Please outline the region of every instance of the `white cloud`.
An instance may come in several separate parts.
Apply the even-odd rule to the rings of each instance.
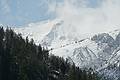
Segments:
[[[65,24],[71,24],[75,26],[73,27],[77,29],[75,30],[79,30],[77,31],[81,33],[79,34],[89,33],[106,32],[114,30],[120,28],[120,0],[101,0],[101,5],[95,8],[93,8],[87,7],[88,1],[89,0],[64,0],[64,4],[61,5],[56,7],[55,3],[54,5],[50,5],[51,10],[54,11],[55,9],[57,17],[58,18],[62,18],[65,22]]]

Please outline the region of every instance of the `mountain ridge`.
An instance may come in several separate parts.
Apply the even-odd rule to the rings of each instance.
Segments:
[[[117,67],[119,67],[119,52],[120,52],[119,48],[120,42],[120,31],[119,29],[111,31],[112,32],[101,33],[97,33],[94,35],[83,35],[77,34],[74,28],[74,26],[71,26],[71,28],[65,28],[64,21],[61,20],[55,21],[56,23],[53,22],[48,22],[51,23],[49,24],[45,25],[41,28],[42,24],[38,25],[34,30],[32,24],[30,27],[32,28],[28,28],[25,30],[21,29],[17,29],[17,27],[15,30],[17,33],[22,32],[21,30],[23,30],[22,35],[27,36],[29,37],[29,32],[32,34],[35,33],[34,35],[30,36],[30,38],[35,38],[35,42],[35,43],[39,44],[39,43],[44,47],[48,47],[49,52],[55,55],[64,57],[65,58],[71,58],[71,59],[75,64],[81,68],[86,68],[84,67],[91,68],[92,68],[97,71],[100,71],[105,72],[103,71],[101,70],[104,70],[110,66],[110,65],[114,65],[114,64],[118,65]],[[40,33],[40,29],[43,30],[43,32],[44,33]],[[39,36],[42,34],[42,35],[41,39]],[[66,26],[69,27],[70,25],[70,24]],[[52,25],[51,26],[49,25],[52,23]],[[46,29],[48,28],[49,26],[50,28],[49,29]],[[27,32],[28,34],[24,34]],[[45,30],[44,32],[44,29],[48,30]],[[34,26],[36,26],[35,24]],[[35,37],[34,36],[35,34]]]

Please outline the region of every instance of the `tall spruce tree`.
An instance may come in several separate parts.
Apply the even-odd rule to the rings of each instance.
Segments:
[[[3,42],[4,36],[4,31],[3,27],[0,27],[0,80],[2,80],[2,75],[3,77],[2,73],[3,75],[3,66],[2,65],[3,61],[3,57],[2,57],[4,53],[4,40]]]

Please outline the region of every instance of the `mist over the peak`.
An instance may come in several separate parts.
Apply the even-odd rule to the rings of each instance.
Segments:
[[[98,2],[94,3],[96,2],[92,3],[89,2],[91,1],[96,1],[94,0],[65,0],[62,2],[58,3],[54,1],[53,3],[52,1],[52,5],[49,5],[50,11],[51,11],[55,12],[56,18],[60,18],[60,19],[64,20],[65,24],[70,24],[74,26],[74,28],[77,28],[75,29],[79,31],[75,31],[78,32],[81,34],[92,33],[107,32],[112,30],[119,29],[120,25],[120,0],[95,0]],[[89,6],[91,5],[96,5],[93,7]]]

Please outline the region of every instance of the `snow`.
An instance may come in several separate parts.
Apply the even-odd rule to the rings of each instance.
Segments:
[[[16,28],[14,28],[15,32],[20,33],[21,33],[24,38],[27,36],[31,39],[32,37],[35,41],[37,45],[38,44],[41,42],[45,35],[47,35],[51,30],[58,21],[59,23],[59,19],[55,19],[57,20],[49,21],[50,20],[36,23],[31,23],[24,27]]]

